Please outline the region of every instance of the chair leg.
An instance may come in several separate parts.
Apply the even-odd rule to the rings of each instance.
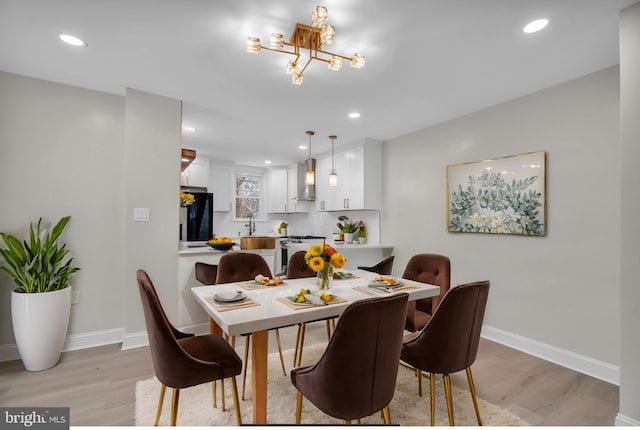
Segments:
[[[297,391],[296,404],[296,405],[295,421],[298,426],[301,422],[302,401],[302,393],[299,391]]]
[[[331,335],[331,325],[330,320],[326,320],[326,327],[327,337],[327,341],[330,341]]]
[[[431,422],[431,426],[435,426],[435,375],[434,373],[430,373],[430,404]]]
[[[225,410],[226,412],[225,403],[225,388],[224,379],[222,379],[221,381],[220,379],[221,391],[221,405],[223,413]]]
[[[453,408],[452,399],[451,384],[450,377],[447,373],[443,375],[445,391],[449,421],[450,427],[455,425],[454,421]]]
[[[176,426],[178,412],[179,394],[179,389],[174,388],[173,390],[172,401],[171,412],[170,425],[172,426]]]
[[[231,376],[232,391],[234,402],[235,408],[235,412],[237,423],[238,426],[242,425],[241,417],[239,400],[238,395],[237,385],[235,376],[233,376],[232,378]]]
[[[213,407],[216,408],[217,408],[217,381],[215,380],[213,381],[212,382],[212,387],[213,403]]]
[[[351,423],[351,420],[343,420],[343,424],[348,425],[352,424]]]
[[[154,426],[158,426],[160,417],[161,416],[162,408],[166,390],[166,387],[163,383],[161,386],[159,399],[156,418],[154,425]]]
[[[389,404],[382,409],[383,415],[384,423],[388,425],[391,424],[391,420],[390,415]]]
[[[284,376],[287,376],[282,352],[279,329],[276,328],[275,331],[276,338],[278,349],[280,359],[283,372]]]
[[[422,371],[419,369],[415,369],[417,370],[418,382],[418,391],[419,397],[422,397]]]
[[[243,376],[242,395],[242,400],[245,400],[245,393],[247,374],[248,362],[249,356],[250,342],[251,336],[247,334],[246,339],[245,345],[244,362]]]
[[[303,323],[299,323],[298,326],[296,338],[294,353],[293,364],[294,368],[296,366],[297,358],[300,344],[300,340],[302,328]]]
[[[479,427],[483,425],[478,405],[475,387],[470,367],[469,366],[466,370],[467,377],[474,406]]]
[[[300,345],[298,352],[298,357],[297,361],[296,366],[300,366],[302,357],[304,343],[306,331],[306,325],[304,322],[301,326]]]

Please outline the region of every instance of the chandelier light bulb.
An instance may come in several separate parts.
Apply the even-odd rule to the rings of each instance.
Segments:
[[[350,59],[350,67],[358,69],[364,67],[365,63],[365,57],[359,54],[355,53],[354,54]]]
[[[333,26],[329,25],[324,25],[321,29],[321,42],[328,45],[332,43],[334,41],[336,33],[335,34],[335,29]]]
[[[287,65],[286,73],[289,75],[293,75],[294,73],[298,73],[297,63],[293,60],[290,60],[288,64]]]
[[[260,41],[260,39],[255,37],[249,37],[247,40],[247,52],[250,53],[258,54],[261,48]]]
[[[320,6],[316,6],[313,11],[312,14],[312,25],[315,27],[320,27],[326,24],[328,17],[328,13],[326,7]]]
[[[303,81],[303,75],[297,71],[293,73],[291,82],[295,85],[301,85]]]
[[[341,69],[342,65],[342,60],[341,58],[334,55],[330,59],[328,63],[328,67],[329,69],[334,71],[338,71]]]
[[[270,38],[270,48],[273,49],[281,49],[284,47],[283,36],[282,34],[277,33],[273,33]]]

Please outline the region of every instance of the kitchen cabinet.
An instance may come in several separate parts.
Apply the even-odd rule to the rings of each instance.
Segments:
[[[214,195],[214,211],[228,212],[232,211],[232,195],[231,191],[232,177],[232,167],[213,164],[211,167],[210,184],[209,189]]]
[[[319,210],[326,211],[365,210],[376,210],[381,208],[381,142],[365,138],[363,144],[335,153],[335,164],[338,176],[337,187],[328,187],[328,172],[326,175],[327,187],[322,186],[317,189],[318,195],[317,199],[320,203],[316,205]],[[331,165],[331,159],[329,158],[329,169]]]
[[[181,186],[197,187],[201,187],[205,188],[209,187],[210,178],[209,173],[210,167],[208,158],[198,157],[181,173]]]
[[[269,177],[268,192],[268,213],[286,213],[307,212],[307,208],[305,202],[298,201],[299,189],[299,168],[297,165],[286,168],[273,168],[269,170],[268,179]]]

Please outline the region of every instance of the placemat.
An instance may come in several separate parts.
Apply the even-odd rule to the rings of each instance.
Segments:
[[[348,300],[344,298],[336,296],[335,295],[336,299],[330,303],[325,305],[316,305],[308,303],[294,303],[284,297],[277,298],[277,300],[295,310],[306,309],[317,306],[328,306],[339,303],[347,302]]]
[[[240,302],[226,303],[217,303],[213,297],[204,297],[204,300],[219,312],[229,311],[230,310],[246,308],[251,307],[258,306],[261,304],[248,297]]]
[[[257,284],[253,281],[244,281],[246,282],[237,283],[237,285],[247,290],[252,290],[277,287],[283,286],[286,286],[287,284],[286,282],[276,285],[269,285]]]

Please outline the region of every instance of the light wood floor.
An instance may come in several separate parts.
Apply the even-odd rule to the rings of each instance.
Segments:
[[[151,378],[154,374],[148,347],[124,351],[117,344],[63,353],[61,361],[56,367],[40,372],[25,371],[20,360],[0,363],[0,405],[4,407],[17,406],[70,406],[71,426],[134,426],[134,389],[136,381]],[[472,367],[478,396],[519,416],[534,425],[547,426],[582,425],[613,425],[618,409],[618,387],[581,374],[486,340],[482,340],[476,362]],[[326,339],[323,323],[308,325],[306,346]],[[292,348],[295,340],[295,327],[280,329],[284,349]],[[452,376],[453,384],[467,389],[466,375],[462,372]],[[270,349],[275,351],[275,337],[270,333]],[[428,381],[424,387],[428,391]]]

